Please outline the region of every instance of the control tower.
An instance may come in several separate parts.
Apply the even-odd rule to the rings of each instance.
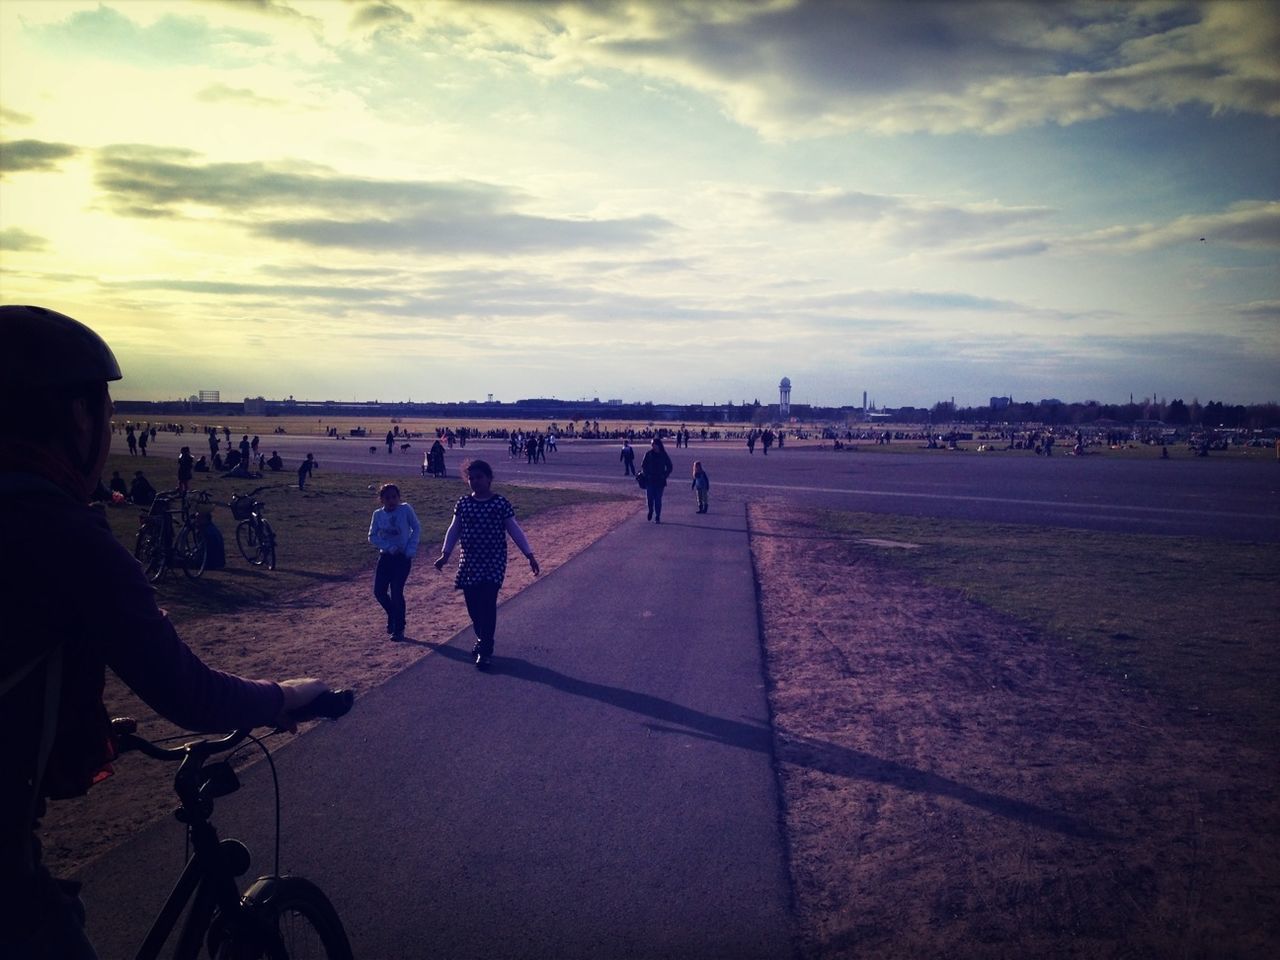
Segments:
[[[779,416],[781,420],[790,417],[790,404],[791,382],[788,377],[784,376],[780,382],[779,387]]]

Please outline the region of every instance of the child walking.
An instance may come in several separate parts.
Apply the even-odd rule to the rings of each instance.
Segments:
[[[393,641],[403,641],[406,621],[404,587],[418,548],[421,528],[415,512],[410,505],[401,501],[399,488],[395,484],[387,483],[380,488],[379,496],[382,506],[373,513],[368,536],[368,541],[380,551],[373,587],[374,596],[387,613],[387,632]]]
[[[697,513],[708,513],[709,476],[704,470],[700,461],[695,461],[693,465],[692,489],[696,492],[697,504]]]
[[[442,570],[456,544],[461,540],[462,556],[454,586],[462,591],[477,638],[473,649],[474,663],[478,670],[487,670],[493,653],[498,592],[504,580],[507,560],[506,538],[508,534],[527,559],[535,576],[540,573],[540,567],[515,516],[514,509],[506,498],[492,493],[493,470],[487,462],[474,459],[463,470],[472,493],[458,500],[435,567]]]

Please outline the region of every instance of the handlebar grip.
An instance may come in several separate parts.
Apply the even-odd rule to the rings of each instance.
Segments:
[[[336,720],[350,711],[354,702],[354,691],[349,689],[325,691],[304,706],[291,712],[290,716],[297,722],[302,722],[322,718]]]

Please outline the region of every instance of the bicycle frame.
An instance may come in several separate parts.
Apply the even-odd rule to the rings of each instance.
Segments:
[[[194,896],[194,903],[181,930],[173,955],[178,960],[198,960],[206,932],[211,931],[216,910],[225,918],[238,917],[241,911],[239,891],[234,878],[247,872],[250,861],[249,851],[238,839],[219,840],[214,827],[207,823],[191,824],[193,852],[174,887],[153,923],[136,956],[137,960],[158,960],[160,952],[172,933],[187,904]]]
[[[250,852],[238,839],[220,840],[210,820],[214,799],[237,791],[240,782],[226,760],[206,765],[205,761],[216,753],[229,751],[247,736],[243,731],[215,741],[197,741],[177,750],[157,747],[129,733],[121,734],[121,743],[153,757],[167,759],[183,755],[174,783],[181,803],[174,816],[188,827],[193,852],[136,954],[137,960],[157,960],[189,902],[193,904],[182,926],[172,955],[178,960],[199,960],[206,934],[219,937],[252,921],[242,905],[236,878],[245,875],[251,864]],[[215,928],[219,916],[225,925]]]

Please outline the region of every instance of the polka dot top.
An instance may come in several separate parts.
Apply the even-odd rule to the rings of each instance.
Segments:
[[[503,584],[507,560],[507,538],[506,521],[516,514],[508,499],[495,494],[488,500],[480,501],[470,496],[462,496],[455,505],[454,515],[459,521],[462,556],[454,586],[459,589],[481,582]]]

